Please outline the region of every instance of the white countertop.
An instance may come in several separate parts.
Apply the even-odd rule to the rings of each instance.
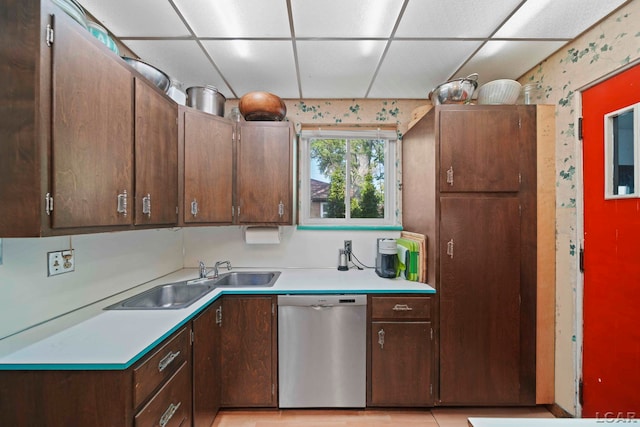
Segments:
[[[436,293],[430,285],[398,279],[384,279],[377,276],[373,270],[351,270],[343,272],[336,269],[255,269],[255,271],[277,270],[282,273],[272,288],[252,287],[214,290],[184,309],[154,310],[102,310],[103,308],[157,285],[196,278],[198,272],[194,269],[184,269],[95,304],[82,310],[91,314],[84,317],[75,312],[74,316],[82,320],[56,331],[55,324],[65,324],[63,319],[57,319],[38,328],[49,328],[53,332],[34,341],[27,339],[38,331],[30,331],[14,336],[4,345],[0,354],[0,370],[27,369],[126,369],[137,361],[152,348],[189,321],[212,302],[224,294],[331,294],[354,293],[364,294],[381,293]],[[251,271],[246,268],[233,271]]]

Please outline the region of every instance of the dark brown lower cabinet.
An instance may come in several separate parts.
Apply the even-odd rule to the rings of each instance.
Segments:
[[[371,393],[370,406],[392,406],[415,407],[432,406],[431,389],[431,342],[430,338],[431,322],[373,322],[371,334],[372,345],[371,350]]]
[[[194,336],[192,352],[193,352],[193,427],[207,427],[211,426],[220,407],[221,394],[220,381],[220,344],[221,328],[220,321],[222,300],[220,298],[193,320],[192,325]]]
[[[222,306],[221,351],[221,375],[222,399],[221,403],[223,407],[277,407],[277,314],[275,296],[224,296]]]
[[[190,327],[184,327],[160,344],[132,368],[124,370],[94,370],[71,371],[53,370],[25,371],[0,371],[0,426],[27,426],[50,427],[86,426],[99,427],[141,427],[163,425],[167,427],[190,426],[192,401]]]
[[[433,361],[432,350],[431,298],[422,296],[418,297],[406,296],[370,296],[370,325],[368,406],[377,407],[431,407],[434,401],[432,377]]]

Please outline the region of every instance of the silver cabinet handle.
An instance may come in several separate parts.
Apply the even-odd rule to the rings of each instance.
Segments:
[[[453,238],[448,242],[447,243],[447,255],[450,256],[451,259],[453,259],[454,255],[454,242]]]
[[[51,193],[46,193],[45,200],[45,210],[47,215],[50,216],[52,211],[53,211],[53,198],[51,195]]]
[[[216,324],[221,327],[222,325],[222,308],[221,306],[216,309]]]
[[[143,214],[148,216],[150,219],[151,215],[151,199],[150,194],[148,194],[142,198],[142,210]]]
[[[197,216],[198,212],[198,203],[196,199],[193,199],[192,203],[191,201],[191,213],[194,217]]]
[[[123,191],[123,192],[117,195],[117,212],[123,214],[126,218],[127,214],[127,200],[128,196],[126,190]]]
[[[174,353],[173,352],[169,352],[164,358],[159,361],[158,368],[159,372],[163,371],[180,355],[180,351],[178,351]]]
[[[281,200],[278,206],[278,212],[280,217],[282,217],[284,214],[284,205],[282,201]]]
[[[412,311],[412,308],[410,307],[406,304],[396,304],[393,308],[394,311]]]
[[[163,414],[160,419],[159,424],[160,427],[165,427],[169,422],[175,413],[181,405],[181,402],[180,402],[176,404],[171,403],[167,409]]]
[[[446,180],[449,185],[452,186],[454,185],[454,173],[452,165],[446,172],[447,176],[447,180]]]
[[[383,349],[384,345],[385,337],[385,333],[383,329],[380,329],[378,333],[378,344],[379,344],[381,349]]]

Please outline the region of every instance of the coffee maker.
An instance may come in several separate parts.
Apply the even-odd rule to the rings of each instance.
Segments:
[[[377,249],[375,269],[378,276],[385,278],[395,278],[397,274],[398,259],[397,258],[397,244],[395,239],[383,238],[377,238]]]

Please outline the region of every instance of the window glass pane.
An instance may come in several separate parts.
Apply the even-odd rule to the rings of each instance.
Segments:
[[[352,139],[350,143],[350,172],[349,177],[350,213],[352,218],[384,218],[384,185],[385,171],[384,167],[385,147],[385,141],[377,139]]]
[[[635,169],[634,143],[633,138],[634,133],[633,124],[634,109],[612,117],[613,137],[613,157],[614,161],[613,170],[613,195],[620,195],[631,194],[635,193],[634,183]]]
[[[346,154],[347,144],[345,139],[310,139],[310,183],[309,218],[345,218],[346,206],[345,202],[346,186]]]

